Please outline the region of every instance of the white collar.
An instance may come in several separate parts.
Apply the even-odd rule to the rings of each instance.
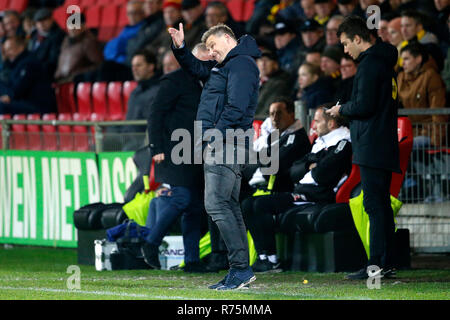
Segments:
[[[316,153],[324,149],[326,149],[337,144],[338,142],[342,140],[346,140],[351,141],[350,135],[350,131],[347,127],[341,126],[340,128],[333,130],[327,134],[321,137],[317,138],[315,143],[312,148],[312,153]]]

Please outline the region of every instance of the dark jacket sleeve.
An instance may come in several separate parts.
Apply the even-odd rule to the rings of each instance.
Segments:
[[[37,61],[29,61],[24,63],[19,71],[18,77],[14,77],[11,82],[11,86],[12,94],[11,99],[20,99],[23,97],[27,96],[28,92],[29,92],[31,87],[40,80],[41,75],[45,72],[41,66]]]
[[[252,98],[254,94],[257,94],[259,82],[259,72],[254,62],[247,56],[239,56],[229,62],[229,70],[227,80],[227,103],[224,107],[223,111],[216,125],[216,129],[220,130],[225,137],[226,135],[226,129],[232,129],[237,122],[238,124],[246,112]]]
[[[317,163],[317,165],[311,172],[312,176],[316,182],[320,185],[325,186],[335,187],[339,181],[346,172],[351,166],[351,162],[352,152],[351,143],[345,140],[341,140],[337,145],[329,148],[320,159]]]
[[[210,74],[211,69],[213,68],[216,63],[215,61],[202,61],[196,58],[190,51],[185,44],[183,48],[175,48],[172,43],[172,50],[175,56],[181,67],[191,75],[196,78],[203,81],[207,80]]]
[[[343,115],[351,119],[360,119],[369,118],[375,114],[379,94],[377,83],[379,83],[378,75],[385,67],[381,65],[379,60],[375,59],[371,59],[370,61],[364,62],[363,70],[358,70],[358,77],[355,78],[356,84],[356,100],[351,100],[341,106],[340,113]]]
[[[168,77],[162,77],[160,83],[160,87],[152,104],[151,104],[147,122],[148,126],[149,143],[152,155],[164,153],[163,143],[164,145],[163,134],[165,119],[175,105],[178,98],[178,96],[173,89],[176,85],[173,80]]]

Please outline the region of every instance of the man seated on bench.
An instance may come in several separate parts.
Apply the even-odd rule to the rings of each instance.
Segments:
[[[275,230],[275,222],[274,215],[280,215],[297,206],[301,206],[305,209],[314,206],[321,206],[335,202],[335,198],[337,187],[351,170],[352,153],[349,128],[345,127],[343,118],[334,118],[324,112],[333,104],[327,104],[319,107],[315,112],[313,129],[317,132],[318,137],[313,146],[312,151],[291,166],[291,178],[295,185],[292,192],[281,192],[253,198],[251,206],[243,202],[242,208],[247,226],[253,238],[256,250],[258,254],[258,259],[252,266],[253,272],[261,272],[280,271],[280,266],[276,253]]]

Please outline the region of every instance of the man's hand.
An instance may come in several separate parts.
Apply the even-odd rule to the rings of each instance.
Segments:
[[[169,189],[165,187],[162,187],[156,190],[156,195],[157,197],[164,196],[170,196],[172,195],[172,191]]]
[[[9,104],[11,101],[10,97],[7,95],[4,95],[0,96],[0,102],[7,104]]]
[[[153,161],[154,159],[155,163],[159,164],[165,160],[165,156],[164,153],[160,153],[162,154],[158,154],[154,156],[153,157]]]
[[[331,109],[327,110],[326,111],[327,114],[329,114],[334,117],[339,116],[340,112],[341,105],[337,104],[338,105],[333,106]]]
[[[312,163],[311,165],[310,163],[309,170],[315,169],[313,168],[317,167],[317,163]]]
[[[183,25],[181,22],[179,25],[179,30],[178,30],[174,28],[169,28],[168,31],[171,36],[175,47],[178,48],[183,44],[184,40],[184,32]]]

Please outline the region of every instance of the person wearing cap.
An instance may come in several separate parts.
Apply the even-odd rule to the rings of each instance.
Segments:
[[[143,25],[135,37],[130,39],[127,44],[127,64],[131,65],[132,60],[136,52],[142,49],[152,42],[165,28],[162,9],[163,0],[144,0],[144,9],[146,17]]]
[[[297,31],[291,23],[282,21],[275,24],[273,33],[275,46],[277,50],[277,54],[279,63],[281,68],[286,71],[294,75],[298,66],[298,65],[294,63],[295,57],[297,53],[301,46],[301,40],[297,33]]]
[[[44,8],[37,10],[34,16],[34,20],[36,27],[35,31],[32,34],[28,44],[28,50],[33,53],[38,60],[42,63],[45,70],[52,79],[56,70],[61,47],[61,45],[64,39],[65,35],[64,31],[57,25],[53,19],[51,10]]]
[[[64,39],[62,44],[54,77],[57,83],[62,83],[74,81],[78,75],[92,71],[98,68],[103,60],[103,56],[100,43],[97,39],[89,30],[86,26],[86,20],[84,14],[81,14],[80,21],[81,23],[80,28],[68,28],[68,34]]]
[[[255,118],[263,120],[269,116],[269,110],[270,104],[274,97],[279,96],[289,96],[292,90],[292,86],[294,82],[290,74],[280,68],[276,54],[269,51],[263,51],[261,57],[257,59],[257,63],[260,74],[260,86],[258,99],[258,103],[255,114]]]
[[[321,62],[320,66],[325,78],[331,82],[334,89],[336,90],[339,85],[341,81],[340,67],[340,63],[344,53],[339,46],[327,46],[323,52],[321,58]]]
[[[302,23],[300,27],[301,37],[303,43],[300,47],[295,56],[293,65],[295,66],[294,76],[297,76],[298,69],[305,60],[307,52],[314,51],[322,52],[325,48],[326,42],[322,26],[314,19],[308,19]]]
[[[203,34],[207,29],[205,21],[204,10],[199,0],[183,0],[181,5],[182,11],[181,10],[182,16],[185,22],[185,38],[187,43],[199,43]]]

